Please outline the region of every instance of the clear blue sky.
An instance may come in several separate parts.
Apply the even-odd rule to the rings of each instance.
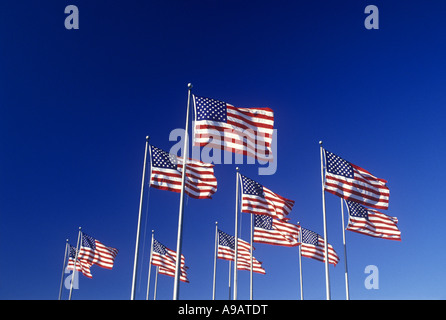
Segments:
[[[351,299],[445,299],[445,228],[444,187],[446,76],[445,1],[300,1],[74,1],[7,1],[0,6],[0,299],[57,299],[66,238],[75,245],[78,227],[107,245],[120,249],[112,271],[92,266],[93,280],[82,276],[72,299],[130,299],[130,294],[145,136],[150,135],[152,144],[168,150],[175,142],[168,139],[174,128],[184,128],[188,81],[194,84],[195,94],[220,99],[239,107],[271,107],[275,113],[275,127],[278,131],[278,170],[273,176],[257,176],[258,165],[240,165],[242,173],[297,203],[288,217],[309,229],[323,234],[321,195],[319,140],[331,151],[389,181],[390,205],[387,214],[398,217],[403,242],[380,240],[347,231]],[[215,220],[224,232],[234,234],[234,164],[215,166],[219,189],[212,200],[186,199],[183,247],[190,283],[181,285],[180,299],[211,299]],[[254,299],[299,299],[299,274],[297,249],[257,244],[255,254],[268,274],[254,276]],[[145,296],[151,229],[155,230],[158,241],[175,250],[179,194],[152,189],[144,208],[137,300]],[[330,267],[332,299],[344,299],[343,255],[339,197],[326,194],[329,240],[342,259],[337,267]],[[303,257],[304,293],[307,299],[325,299],[324,264]],[[79,6],[80,30],[64,29],[64,8],[71,3]],[[218,261],[217,299],[227,298],[228,262]],[[379,30],[364,29],[364,8],[371,3],[379,7]],[[379,270],[379,290],[367,290],[364,286],[366,265],[376,265]],[[158,299],[172,298],[173,278],[159,276]],[[239,299],[249,299],[249,272],[239,271]],[[242,213],[242,238],[248,240],[249,216]]]

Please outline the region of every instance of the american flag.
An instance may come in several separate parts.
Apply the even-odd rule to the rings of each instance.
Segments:
[[[93,278],[90,270],[91,264],[88,263],[84,261],[78,259],[76,265],[76,270],[82,272],[82,274],[89,278]],[[76,248],[70,245],[69,254],[69,258],[67,268],[67,270],[73,270],[76,257]]]
[[[234,261],[235,253],[235,237],[228,234],[218,229],[218,246],[217,257],[220,259]],[[251,247],[249,243],[239,238],[237,242],[238,243],[237,260],[237,269],[250,271],[251,261]],[[258,261],[254,256],[253,258],[253,272],[264,274],[266,273],[262,267],[262,263]]]
[[[366,170],[349,162],[330,152],[325,150],[326,167],[325,178],[325,190],[342,198],[356,202],[371,207],[378,209],[388,209],[389,201],[389,190],[386,185],[387,181],[376,177]]]
[[[254,215],[254,224],[253,241],[255,242],[275,245],[284,246],[297,246],[300,244],[299,239],[299,226],[286,222],[275,219],[269,216],[261,215]]]
[[[260,160],[272,161],[272,151],[271,147],[274,122],[274,115],[272,109],[268,108],[237,108],[225,102],[209,98],[194,96],[195,114],[194,139],[194,145],[199,146],[206,146],[250,156]]]
[[[314,259],[320,261],[325,262],[325,253],[324,246],[325,242],[323,238],[318,234],[305,228],[301,227],[302,237],[301,252],[302,256]],[[338,255],[330,244],[328,244],[328,249],[329,263],[335,265],[338,263],[339,259]]]
[[[152,257],[152,265],[158,266],[159,273],[174,277],[175,276],[176,260],[177,256],[176,252],[166,247],[154,238],[153,244]],[[185,264],[185,260],[184,255],[181,255],[181,264],[180,268],[181,268],[180,280],[184,282],[189,282],[187,275],[187,271],[188,267]]]
[[[114,248],[106,246],[99,241],[92,237],[84,233],[82,233],[81,245],[79,250],[78,259],[82,263],[86,263],[90,265],[95,264],[103,268],[112,269],[114,262],[116,256],[118,252],[118,250]]]
[[[182,158],[164,151],[156,147],[150,146],[151,156],[151,177],[150,186],[160,189],[181,193],[181,185],[183,162]],[[211,198],[217,189],[217,181],[214,175],[214,165],[201,162],[196,160],[188,159],[186,166],[185,191],[189,196],[196,199]]]
[[[357,203],[346,200],[347,207],[349,212],[349,221],[346,230],[348,230],[375,237],[392,240],[396,240],[401,241],[401,232],[397,226],[398,220],[396,217],[392,217],[377,211],[377,210],[366,208]]]
[[[291,211],[294,205],[294,200],[290,200],[279,195],[255,181],[240,174],[242,187],[242,212],[254,214],[267,215],[276,218],[280,220],[284,220],[286,215]]]

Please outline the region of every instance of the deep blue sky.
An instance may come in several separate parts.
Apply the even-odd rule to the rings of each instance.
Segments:
[[[444,187],[446,76],[445,1],[229,1],[75,1],[7,1],[0,6],[0,299],[57,299],[66,237],[75,245],[78,227],[99,240],[120,250],[113,271],[92,267],[93,280],[82,277],[72,299],[130,299],[130,293],[145,136],[150,135],[152,144],[168,150],[176,141],[169,141],[169,133],[176,128],[184,128],[188,81],[194,84],[194,94],[220,99],[240,107],[271,107],[275,113],[275,127],[278,131],[278,171],[272,176],[257,176],[258,165],[240,165],[242,173],[297,203],[289,217],[307,228],[322,234],[320,163],[318,141],[323,139],[325,148],[389,181],[390,205],[387,214],[398,217],[403,242],[381,240],[347,232],[351,299],[444,299],[446,255],[440,244],[445,243]],[[235,164],[215,166],[219,189],[212,200],[186,199],[183,248],[191,283],[181,285],[180,299],[211,299],[215,220],[223,231],[234,234]],[[157,239],[171,249],[176,247],[179,194],[154,189],[146,190],[141,243],[137,299],[145,297],[150,231],[154,228]],[[263,263],[267,275],[255,275],[254,297],[258,299],[299,299],[297,249],[256,244],[255,257]],[[339,198],[326,194],[329,240],[342,259],[336,268],[330,267],[332,299],[345,299],[343,256]],[[303,257],[304,293],[307,299],[325,299],[324,263]],[[79,6],[80,30],[64,29],[64,8],[71,3]],[[217,298],[227,299],[228,262],[218,261]],[[379,7],[380,30],[366,30],[364,8],[371,3]],[[366,265],[376,265],[379,270],[379,290],[367,290],[364,286]],[[158,299],[172,299],[173,278],[159,276]],[[248,299],[249,275],[243,270],[239,274],[239,298]],[[242,238],[248,240],[248,215],[242,214]]]

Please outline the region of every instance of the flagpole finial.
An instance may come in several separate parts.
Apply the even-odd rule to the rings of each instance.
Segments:
[[[146,141],[148,141],[150,137],[148,134],[146,137]]]
[[[215,221],[215,224],[218,225],[218,221]]]
[[[192,83],[188,83],[187,87],[188,85],[188,89],[192,89],[193,86]]]
[[[322,146],[323,141],[321,140],[320,139],[319,144]]]
[[[236,167],[236,171],[238,172],[239,171],[239,167]]]
[[[79,227],[79,231],[83,228]]]

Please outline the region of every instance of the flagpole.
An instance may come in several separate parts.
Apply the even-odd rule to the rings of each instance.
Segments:
[[[327,230],[326,213],[325,202],[324,173],[323,156],[323,152],[322,141],[319,141],[320,146],[321,168],[322,193],[322,201],[323,217],[324,239],[324,245],[325,267],[326,289],[326,299],[329,300],[331,299],[330,290],[329,270],[328,247],[328,239]]]
[[[141,223],[141,219],[143,203],[143,195],[144,191],[145,177],[147,158],[147,153],[149,141],[149,136],[146,136],[146,140],[144,158],[143,170],[142,177],[140,197],[139,210],[137,228],[136,239],[135,250],[134,261],[133,272],[132,283],[131,296],[131,300],[135,299],[136,284],[137,272],[138,257],[139,247],[140,231]]]
[[[212,300],[215,300],[216,284],[216,275],[217,257],[218,239],[218,223],[216,220],[215,225],[215,240],[214,257],[214,261],[213,280],[213,289]]]
[[[344,255],[345,275],[346,296],[346,300],[349,300],[349,292],[348,275],[347,258],[346,239],[344,223],[344,211],[343,198],[340,198],[341,206],[342,225],[343,237]]]
[[[302,231],[301,227],[300,227],[299,237],[299,243],[300,241],[299,250],[299,258],[300,276],[300,292],[301,300],[304,300],[303,295],[303,282],[302,265],[302,257],[301,253],[302,239]],[[299,227],[300,225],[300,223],[298,221]]]
[[[159,271],[159,266],[157,266],[156,269],[155,283],[154,294],[154,300],[156,300],[157,290],[158,277]]]
[[[65,251],[64,255],[64,259],[62,271],[60,286],[59,295],[58,300],[61,300],[62,293],[63,287],[63,280],[65,272],[66,259],[69,243],[68,245],[68,241],[70,240],[66,239]]]
[[[236,195],[235,216],[235,241],[234,245],[235,247],[234,268],[234,290],[233,299],[237,301],[237,268],[238,262],[237,264],[238,256],[238,221],[239,203],[238,199],[239,191],[239,169],[237,166],[236,171]]]
[[[182,232],[183,216],[184,206],[183,208],[184,200],[185,181],[186,173],[186,165],[188,154],[188,137],[189,117],[189,113],[190,103],[192,84],[188,82],[188,95],[186,116],[185,133],[184,144],[183,148],[184,152],[183,158],[182,175],[181,188],[180,201],[178,222],[177,245],[177,256],[175,270],[174,287],[173,296],[173,300],[178,300],[179,296],[179,288],[181,256],[182,238]]]
[[[152,256],[153,252],[154,234],[154,230],[152,230],[151,248],[150,249],[149,266],[148,274],[147,289],[146,300],[149,300],[150,281],[151,275],[151,270]]]
[[[81,227],[79,227],[78,236],[76,247],[76,251],[74,264],[73,273],[71,280],[69,296],[69,300],[71,300],[72,294],[73,284],[76,273],[77,262],[79,250],[79,245],[80,239],[82,234]]]
[[[229,289],[228,300],[231,300],[231,274],[232,276],[231,268],[232,262],[233,261],[229,260],[229,283],[228,287]]]
[[[253,300],[253,214],[251,214],[251,228],[250,233],[251,251],[251,255],[250,260],[251,258],[250,264],[251,262],[250,271],[250,300]]]

